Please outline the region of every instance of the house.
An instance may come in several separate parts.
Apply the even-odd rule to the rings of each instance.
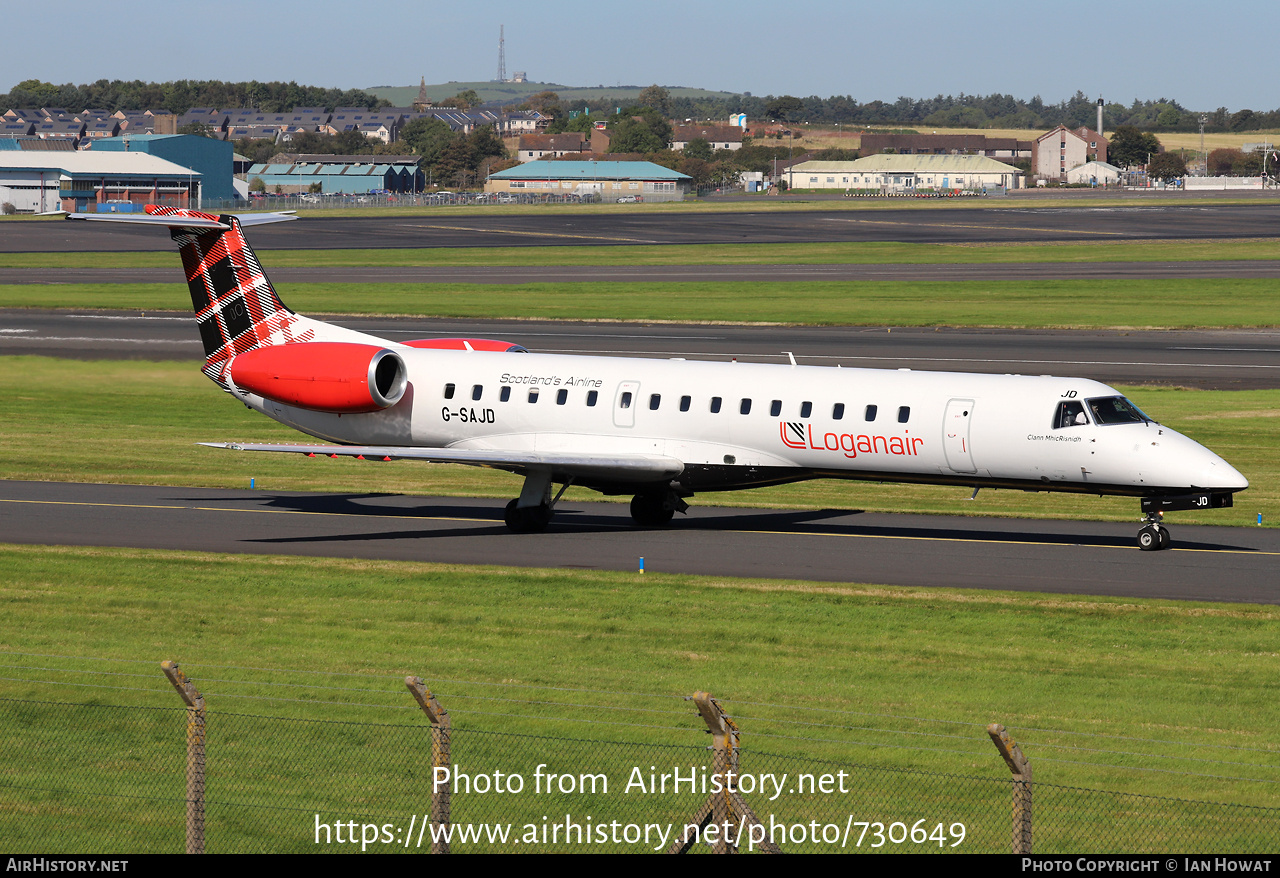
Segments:
[[[578,132],[557,134],[525,134],[520,137],[517,156],[522,163],[539,160],[547,157],[556,158],[567,155],[588,154],[592,152],[591,143],[586,134]]]
[[[1032,173],[1044,180],[1067,182],[1067,171],[1092,161],[1106,162],[1108,142],[1102,135],[1086,127],[1072,130],[1060,125],[1040,136],[1033,142]]]
[[[677,125],[673,127],[672,150],[682,151],[690,141],[697,139],[705,140],[713,150],[738,150],[742,147],[744,128],[728,125],[708,124],[706,125]]]

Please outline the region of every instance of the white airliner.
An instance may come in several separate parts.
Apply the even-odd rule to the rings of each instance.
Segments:
[[[146,223],[168,227],[180,249],[206,354],[205,374],[250,408],[330,444],[234,444],[215,447],[387,460],[408,459],[489,467],[524,475],[521,494],[507,505],[505,521],[513,532],[543,531],[565,489],[573,483],[611,495],[632,494],[631,515],[640,525],[663,525],[696,493],[739,489],[819,478],[835,478],[1139,497],[1145,518],[1137,539],[1144,551],[1169,547],[1169,532],[1161,523],[1164,511],[1228,507],[1249,482],[1222,457],[1151,419],[1113,388],[1088,379],[589,356],[530,354],[516,344],[476,339],[431,339],[398,343],[297,315],[281,302],[243,236],[242,226],[295,219],[285,214],[221,215],[149,205],[147,215],[71,214],[69,219]]]

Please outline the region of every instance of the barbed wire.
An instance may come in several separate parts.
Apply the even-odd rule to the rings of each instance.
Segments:
[[[1111,770],[1119,770],[1166,774],[1175,776],[1192,777],[1230,781],[1243,781],[1270,784],[1280,783],[1278,780],[1235,776],[1225,776],[1150,767],[1116,765],[1057,759],[1037,756],[1036,764],[1042,763],[1074,765]]]
[[[107,689],[121,691],[137,691],[155,694],[164,692],[164,689],[145,689],[137,687],[122,687],[61,681],[35,680],[27,678],[20,678],[0,677],[1,680],[25,683],[37,683],[55,686],[71,686],[75,687]]]
[[[1208,764],[1232,765],[1259,767],[1250,763],[1206,759],[1199,757],[1185,756],[1173,754],[1148,753],[1100,748],[1089,748],[1043,743],[1034,743],[1037,748],[1104,754],[1119,756],[1134,756],[1143,758],[1160,759],[1200,762]]]
[[[1187,742],[1156,738],[1145,738],[1088,731],[1084,732],[1047,728],[1008,726],[1019,731],[1041,732],[1045,733],[1084,736],[1117,740],[1125,740],[1212,749],[1222,749],[1273,754],[1280,754],[1280,748],[1259,747],[1261,748],[1242,747],[1235,745],[1217,744],[1201,742]]]
[[[773,724],[960,739],[964,736],[859,726],[848,726],[783,719],[777,715],[781,711],[887,719],[906,722],[985,728],[984,723],[816,706],[773,704],[717,697],[719,704],[769,708],[768,717],[734,712],[735,719]],[[1164,747],[1175,746],[1266,754],[1280,753],[1280,748],[1186,741],[1033,726],[1009,726],[1019,731],[1119,740]],[[608,697],[621,696],[688,700],[689,696],[579,687],[561,687],[537,684],[478,681],[443,677],[432,680],[456,685],[558,692],[588,693]],[[677,716],[681,711],[602,704],[593,705],[543,700],[531,701],[454,692],[438,694],[445,698],[594,710],[607,710]],[[325,691],[365,692],[399,698],[401,693],[387,690],[259,680],[240,680],[206,677],[197,682],[244,686],[262,686]],[[1177,759],[1227,765],[1247,765],[1243,763],[1205,759],[1198,757],[1086,748],[1031,741],[1028,746],[1155,758]],[[0,655],[114,663],[154,665],[152,660],[76,655],[0,651]],[[145,679],[153,675],[40,666],[8,665],[9,669],[138,678]],[[256,698],[260,700],[382,708],[407,709],[399,705],[383,705],[239,695],[215,691],[211,693],[223,698]],[[164,690],[2,677],[6,681],[162,693]],[[196,663],[195,667],[283,674],[305,673],[295,669]],[[305,674],[400,681],[398,677],[378,673],[333,671],[306,669]],[[503,716],[469,710],[472,715]]]

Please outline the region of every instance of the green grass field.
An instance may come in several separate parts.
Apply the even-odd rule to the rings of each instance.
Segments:
[[[701,724],[680,697],[704,688],[727,702],[752,749],[771,751],[1000,778],[1006,770],[985,735],[986,722],[1008,725],[1037,762],[1038,782],[1274,806],[1268,784],[1243,784],[1231,778],[1270,776],[1280,764],[1280,699],[1276,698],[1275,607],[1172,602],[587,571],[455,567],[431,564],[93,549],[0,546],[1,675],[0,693],[9,698],[180,707],[157,668],[160,659],[175,658],[209,698],[210,711],[358,722],[414,722],[413,704],[401,682],[405,674],[419,674],[438,692],[458,728],[600,740],[699,745]],[[1097,748],[1088,756],[1063,747]],[[310,782],[327,783],[323,769]]]
[[[1280,320],[1272,306],[1274,281],[1263,279],[1186,279],[1102,281],[1066,277],[1035,282],[1011,281],[677,283],[371,284],[282,284],[278,290],[291,307],[310,314],[347,313],[442,317],[766,323],[835,325],[960,326],[1039,328],[1151,328],[1272,327]],[[1271,240],[1126,242],[1106,241],[973,246],[885,243],[770,245],[544,247],[407,249],[403,250],[263,251],[264,267],[343,267],[802,264],[978,264],[1265,260],[1280,258],[1280,248]],[[0,284],[0,307],[147,310],[182,310],[188,297],[184,284]],[[0,267],[171,267],[180,282],[180,265],[173,253],[0,254]]]
[[[959,264],[1237,261],[1280,259],[1280,246],[1272,239],[1228,240],[1117,241],[1104,239],[1085,243],[1068,241],[1031,244],[922,244],[887,242],[861,243],[830,243],[678,245],[556,246],[540,247],[293,250],[258,250],[258,255],[267,271],[275,267],[405,267],[637,265],[645,266],[765,264]],[[175,252],[0,253],[0,267],[173,267],[176,274],[181,268]]]
[[[796,820],[846,818],[965,823],[968,851],[1008,851],[1008,774],[983,730],[993,719],[1007,725],[1035,765],[1037,851],[1048,852],[1162,850],[1271,851],[1278,819],[1270,784],[1280,763],[1272,646],[1276,608],[637,574],[454,567],[424,564],[0,545],[0,836],[26,851],[99,852],[181,851],[184,715],[158,668],[159,657],[176,658],[208,701],[208,826],[210,851],[314,851],[313,820],[406,820],[429,802],[425,724],[402,686],[404,674],[422,675],[452,716],[455,767],[531,777],[540,762],[554,771],[608,773],[611,795],[454,797],[453,820],[538,821],[543,812],[639,821],[687,820],[702,796],[627,796],[618,789],[633,767],[707,764],[703,724],[682,696],[709,688],[742,729],[743,771],[850,772],[850,796],[747,797],[761,814]]]
[[[1110,208],[1163,204],[1174,205],[1193,204],[1197,207],[1259,204],[1258,196],[1251,195],[1239,196],[1227,194],[1208,196],[1158,190],[1093,195],[1076,192],[1065,197],[1052,190],[1021,191],[1008,197],[939,199],[891,198],[848,198],[799,194],[759,195],[745,199],[727,200],[689,196],[682,202],[630,204],[602,203],[598,204],[536,205],[395,206],[310,209],[293,207],[301,218],[390,216],[409,218],[434,218],[451,221],[482,215],[521,215],[568,211],[575,215],[590,215],[623,212],[630,214],[781,212],[839,211],[853,213],[882,210],[912,211],[988,210],[995,214],[1003,210],[1034,208],[1044,209],[1101,207]],[[0,222],[63,222],[62,215],[34,218],[30,215],[0,216]],[[249,213],[262,211],[235,209],[233,213]]]
[[[299,434],[236,403],[201,374],[194,363],[119,361],[84,362],[34,357],[0,357],[0,478],[244,488],[252,477],[265,490],[365,491],[509,498],[519,493],[518,477],[483,469],[402,461],[385,465],[353,460],[305,459],[287,455],[232,453],[195,445],[203,441],[300,441]],[[1280,523],[1280,391],[1215,392],[1133,387],[1124,389],[1146,412],[1222,454],[1252,481],[1233,509],[1177,514],[1173,521],[1233,525],[1251,524],[1261,512],[1267,525]],[[1135,501],[1074,495],[1045,495],[1011,491],[985,491],[972,503],[966,488],[868,484],[827,480],[742,492],[702,495],[694,503],[775,508],[821,508],[1127,521],[1136,517]],[[568,499],[600,499],[594,492],[572,488]]]
[[[1280,325],[1280,316],[1273,306],[1275,281],[1256,279],[1172,279],[1115,281],[1045,280],[1031,287],[1020,281],[921,282],[811,282],[798,289],[789,283],[589,283],[484,285],[480,284],[291,284],[278,287],[281,298],[296,310],[307,314],[346,313],[468,318],[615,320],[665,322],[1050,328],[1135,328],[1272,327]],[[0,285],[0,307],[91,308],[153,311],[179,308],[188,292],[182,284]]]

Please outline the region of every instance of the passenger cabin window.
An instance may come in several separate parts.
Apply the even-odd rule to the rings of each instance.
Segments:
[[[877,405],[867,405],[865,411],[865,419],[867,422],[871,422],[875,420],[877,415],[878,409]]]
[[[483,391],[482,385],[474,385],[472,391],[472,397],[473,401],[477,401],[481,400]]]
[[[740,403],[740,414],[747,415],[750,413],[752,405],[752,400],[749,398],[743,398]]]
[[[1088,399],[1088,409],[1095,423],[1099,425],[1108,425],[1128,423],[1147,423],[1151,420],[1130,401],[1122,397]]]
[[[776,417],[781,414],[782,404],[781,400],[771,400],[770,413],[771,417]]]
[[[908,423],[910,415],[910,406],[901,406],[898,410],[898,414],[897,421],[900,423]]]
[[[722,402],[722,398],[718,397],[712,397],[710,401],[710,413],[719,413],[721,410]]]
[[[586,403],[588,407],[593,407],[597,404],[598,398],[598,391],[592,390],[588,392],[586,399]]]
[[[452,399],[454,396],[456,388],[453,383],[447,383],[444,388],[444,399]]]
[[[687,395],[681,396],[680,405],[680,412],[689,412],[691,405],[691,397]]]
[[[511,386],[502,386],[500,393],[500,402],[506,402],[510,400],[511,392]]]
[[[1054,429],[1060,429],[1073,426],[1089,424],[1082,402],[1074,400],[1060,402],[1054,420]]]
[[[632,401],[632,394],[630,391],[622,392],[620,399],[620,408],[625,409],[630,408]]]
[[[563,405],[567,402],[568,392],[566,388],[562,388],[557,391],[556,404],[559,405]]]
[[[661,394],[651,394],[649,402],[649,410],[658,410],[660,405],[661,398]]]
[[[813,404],[809,401],[804,401],[800,407],[800,416],[802,419],[806,419],[810,417],[812,413]]]
[[[845,409],[845,405],[842,403],[837,403],[833,405],[832,414],[832,420],[839,420],[843,419]]]
[[[539,390],[536,388],[531,388],[528,393],[528,402],[532,404],[537,403],[539,396]]]

